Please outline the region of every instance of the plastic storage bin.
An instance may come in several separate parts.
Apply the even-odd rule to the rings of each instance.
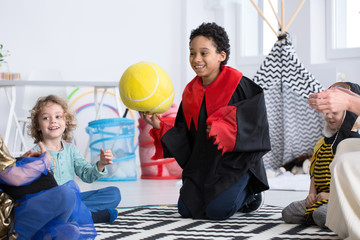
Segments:
[[[100,160],[100,149],[102,148],[105,150],[109,149],[112,150],[113,156],[113,164],[106,166],[108,173],[99,179],[99,181],[133,181],[137,179],[136,161],[135,152],[136,147],[134,143],[135,129],[134,124],[134,120],[125,118],[111,118],[109,119],[102,119],[89,122],[86,130],[90,138],[91,163],[93,164]]]
[[[139,130],[139,155],[141,166],[141,179],[181,179],[182,170],[174,158],[168,158],[154,159],[155,157],[156,148],[153,137],[151,136],[149,132],[152,128],[152,126],[148,124],[142,119],[140,117],[138,126]],[[169,110],[164,113],[159,115],[162,121],[166,122],[167,124],[174,125],[176,114],[178,109],[177,105],[173,104]],[[159,148],[163,146],[157,146]]]

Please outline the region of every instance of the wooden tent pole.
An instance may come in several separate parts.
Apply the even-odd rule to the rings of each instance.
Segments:
[[[254,2],[253,0],[250,0],[259,13],[260,15],[263,19],[268,25],[277,37],[278,37],[278,33],[277,33],[266,19],[262,12]]]
[[[297,8],[293,14],[291,18],[284,29],[282,31],[285,33],[294,19],[297,14],[300,10],[305,1],[306,0],[302,0]]]
[[[277,20],[279,28],[280,26],[281,28],[281,23],[279,18],[271,2],[271,0],[268,0],[272,10]]]
[[[282,36],[285,32],[284,30],[285,18],[285,11],[284,0],[281,0],[281,26],[280,24],[281,30],[281,34]]]

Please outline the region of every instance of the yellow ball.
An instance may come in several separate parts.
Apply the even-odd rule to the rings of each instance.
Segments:
[[[160,114],[166,112],[170,107],[174,99],[174,90],[172,82],[167,72],[159,66],[153,63],[143,61],[130,66],[126,69],[121,78],[119,84],[119,92],[124,105],[133,110],[151,113],[156,113]]]

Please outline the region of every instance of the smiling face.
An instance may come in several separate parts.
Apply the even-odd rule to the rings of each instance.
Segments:
[[[221,62],[225,60],[227,54],[223,51],[220,53],[217,52],[213,41],[207,37],[201,36],[197,36],[191,41],[190,46],[190,55],[189,60],[192,68],[199,77],[201,77],[204,85],[208,85],[216,79],[220,72],[220,68]]]
[[[334,131],[339,130],[342,124],[344,116],[345,111],[343,111],[339,112],[327,113],[325,115],[325,119],[330,129]]]
[[[65,118],[64,115],[64,111],[61,105],[51,102],[49,102],[42,108],[38,118],[39,124],[39,129],[37,130],[41,131],[42,135],[42,139],[45,143],[48,140],[56,140],[60,141],[65,130],[66,126]]]

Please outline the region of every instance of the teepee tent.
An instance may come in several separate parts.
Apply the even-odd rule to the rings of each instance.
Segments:
[[[275,44],[255,75],[253,81],[259,85],[264,89],[270,132],[270,138],[272,150],[264,156],[263,160],[266,168],[272,168],[276,169],[298,157],[312,151],[316,143],[322,136],[322,131],[324,124],[324,120],[320,113],[309,107],[307,101],[309,94],[323,90],[321,85],[300,61],[286,31],[304,2],[303,0],[298,7],[285,27],[284,25],[284,4],[283,0],[281,5],[282,19],[281,23],[276,13],[275,14],[281,30],[279,34],[272,28],[256,4],[251,0],[259,13],[277,36],[278,40]]]

